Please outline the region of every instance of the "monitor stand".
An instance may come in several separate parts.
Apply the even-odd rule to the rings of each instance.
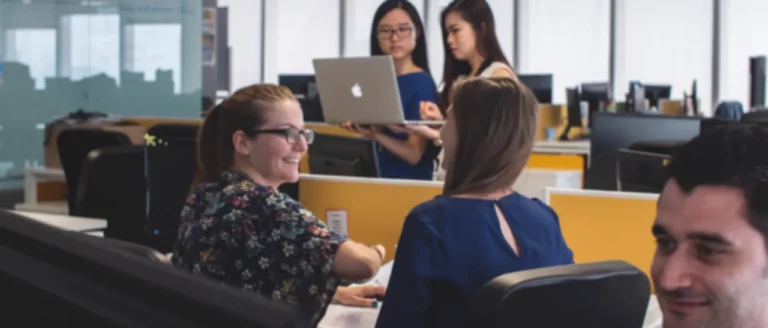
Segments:
[[[564,130],[563,133],[559,136],[558,140],[561,141],[572,141],[589,140],[590,134],[588,130],[581,133],[573,138],[568,137],[570,130],[572,126],[571,125],[567,125]]]

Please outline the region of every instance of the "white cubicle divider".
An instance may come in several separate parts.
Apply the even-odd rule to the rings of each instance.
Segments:
[[[578,170],[533,169],[524,169],[513,187],[514,190],[528,197],[542,199],[546,198],[545,190],[548,188],[557,188],[566,190],[571,189],[581,189],[583,172]]]

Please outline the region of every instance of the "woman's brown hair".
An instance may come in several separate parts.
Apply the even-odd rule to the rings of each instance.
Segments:
[[[486,193],[511,188],[523,169],[532,152],[537,124],[538,103],[530,90],[519,82],[508,78],[495,78],[473,78],[457,85],[453,102],[452,113],[457,135],[457,144],[447,172],[443,193],[447,196],[472,193]]]
[[[198,136],[197,171],[192,188],[199,184],[216,178],[223,172],[232,167],[234,158],[234,146],[231,138],[235,132],[240,130],[248,135],[263,124],[265,120],[265,114],[271,107],[271,103],[289,100],[295,101],[295,97],[287,87],[270,84],[257,84],[242,88],[207,113]]]

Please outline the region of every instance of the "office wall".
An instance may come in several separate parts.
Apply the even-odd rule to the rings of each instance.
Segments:
[[[336,0],[261,0],[265,2],[267,11],[265,25],[265,71],[264,82],[277,83],[279,74],[304,74],[313,72],[312,59],[317,58],[340,57],[340,2]]]

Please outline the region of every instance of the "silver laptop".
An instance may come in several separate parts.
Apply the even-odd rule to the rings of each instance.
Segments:
[[[317,84],[325,122],[332,124],[340,124],[346,122],[362,124],[417,124],[442,125],[443,121],[405,121],[393,62],[390,56],[374,56],[372,57],[321,59],[313,60]]]

